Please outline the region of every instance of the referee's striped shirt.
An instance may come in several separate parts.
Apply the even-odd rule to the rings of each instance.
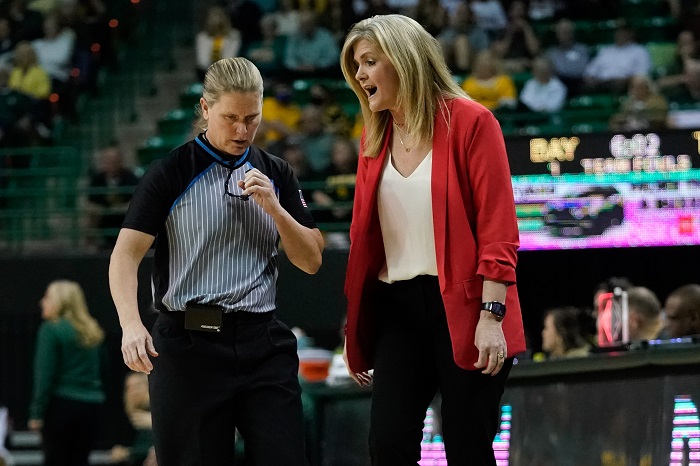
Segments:
[[[226,311],[264,312],[274,310],[275,304],[279,234],[271,217],[251,199],[243,200],[225,195],[224,185],[230,174],[229,193],[240,194],[237,181],[244,178],[246,168],[251,166],[263,172],[273,183],[281,204],[302,226],[316,228],[291,169],[286,162],[254,146],[235,160],[212,146],[202,134],[193,140],[176,149],[168,156],[153,163],[139,183],[122,226],[156,236],[152,281],[154,304],[157,310],[183,311],[187,303],[219,305]]]

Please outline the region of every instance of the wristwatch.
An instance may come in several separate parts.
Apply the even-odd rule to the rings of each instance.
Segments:
[[[495,316],[497,321],[502,321],[506,314],[506,305],[502,303],[495,301],[490,302],[482,303],[481,310],[487,311],[491,313]]]

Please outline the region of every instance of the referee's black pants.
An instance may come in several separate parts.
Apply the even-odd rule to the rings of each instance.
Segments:
[[[242,312],[225,314],[223,327],[220,333],[184,330],[184,312],[161,312],[152,330],[154,345],[160,356],[152,358],[154,368],[149,377],[154,442],[158,464],[162,466],[228,466],[234,463],[234,437],[236,427],[244,439],[246,453],[256,466],[305,465],[305,458],[301,390],[298,379],[298,363],[296,338],[289,328],[274,317],[273,313],[257,314]]]
[[[513,359],[506,360],[502,370],[495,376],[481,374],[480,370],[463,370],[454,361],[444,308],[437,277],[419,276],[414,279],[379,285],[379,304],[376,311],[379,317],[373,381],[370,435],[370,449],[373,466],[393,466],[416,465],[421,455],[422,430],[427,409],[439,389],[441,396],[442,431],[448,465],[453,466],[496,466],[492,443],[498,430],[500,402]]]

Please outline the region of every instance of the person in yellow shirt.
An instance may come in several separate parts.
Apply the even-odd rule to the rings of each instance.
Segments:
[[[39,100],[47,98],[51,92],[51,82],[49,76],[45,70],[39,66],[36,53],[29,42],[23,41],[16,45],[14,58],[15,64],[11,72],[8,84],[10,88],[28,95]]]
[[[302,111],[300,107],[294,102],[291,86],[287,83],[283,82],[277,82],[274,86],[274,96],[264,98],[262,110],[263,118],[258,134],[264,136],[261,138],[267,146],[271,143],[285,139],[289,136],[298,132]]]
[[[470,97],[490,110],[495,110],[500,107],[513,108],[517,105],[517,93],[515,85],[512,78],[505,74],[501,73],[499,61],[488,51],[483,51],[476,57],[474,68],[474,72],[462,83],[461,87],[467,92]]]

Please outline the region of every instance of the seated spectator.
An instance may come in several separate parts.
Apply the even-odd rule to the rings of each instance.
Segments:
[[[550,359],[578,357],[582,357],[588,355],[590,347],[581,334],[579,309],[572,307],[559,308],[551,309],[545,312],[544,323],[542,333],[542,350],[548,354]]]
[[[337,44],[341,45],[343,43],[345,36],[352,26],[362,18],[356,15],[351,2],[344,0],[329,0],[325,15],[321,15],[322,26],[326,28],[333,33]]]
[[[628,317],[629,337],[630,341],[638,341],[643,340],[647,341],[657,339],[663,328],[663,323],[661,311],[661,304],[654,292],[644,287],[633,287],[628,290],[628,307],[629,313]]]
[[[665,122],[668,111],[668,104],[665,98],[659,94],[650,78],[646,76],[636,76],[630,81],[628,94],[621,106],[619,112],[611,117],[610,126],[613,131],[622,131],[659,130],[665,128]]]
[[[299,32],[289,37],[285,56],[285,65],[296,77],[303,78],[334,77],[339,74],[338,58],[340,51],[332,33],[325,28],[318,26],[315,13],[308,11],[303,11],[301,18]]]
[[[641,75],[649,75],[651,70],[651,59],[645,47],[635,42],[634,37],[634,31],[622,20],[618,25],[615,34],[615,44],[603,47],[587,66],[584,72],[584,84],[588,91],[608,91],[620,93],[626,89],[630,79],[634,76]]]
[[[279,78],[284,72],[284,56],[286,45],[286,37],[277,33],[277,21],[273,15],[267,15],[261,19],[260,26],[262,37],[260,40],[251,42],[243,55],[250,60],[255,63],[264,79],[269,80]]]
[[[560,13],[563,8],[562,2],[555,0],[530,0],[528,7],[528,17],[533,21],[549,21],[556,17]]]
[[[500,37],[506,28],[508,23],[508,19],[501,3],[500,0],[477,0],[470,2],[470,7],[475,19],[477,26],[487,32],[492,40]]]
[[[95,192],[89,195],[89,201],[92,205],[89,223],[92,228],[98,228],[103,241],[100,245],[111,250],[114,245],[135,187],[138,183],[138,179],[134,172],[125,166],[122,152],[117,144],[111,144],[99,153],[99,170],[91,176],[90,186]]]
[[[694,80],[694,69],[700,62],[700,47],[691,31],[685,30],[679,33],[673,63],[666,70],[666,75],[661,77],[657,80],[657,84],[662,93],[671,100],[681,102],[688,102],[700,100],[700,87],[693,86]]]
[[[474,66],[474,72],[462,83],[461,87],[476,101],[483,105],[490,110],[495,110],[502,107],[509,108],[514,108],[517,104],[517,93],[515,85],[512,78],[508,75],[501,72],[500,62],[488,51],[483,51],[477,57]]]
[[[14,66],[11,72],[9,80],[9,87],[13,89],[28,95],[38,100],[47,99],[51,92],[51,82],[48,73],[39,65],[36,52],[29,42],[20,42],[15,49],[14,62]]]
[[[700,285],[696,284],[689,284],[680,287],[671,292],[666,299],[664,308],[666,323],[666,331],[670,338],[676,338],[700,334]]]
[[[34,122],[32,117],[33,99],[25,94],[9,88],[8,86],[9,72],[0,68],[0,147],[16,147],[30,145],[34,134]]]
[[[293,96],[293,91],[291,85],[283,81],[277,81],[273,87],[273,95],[263,99],[262,116],[261,124],[258,130],[258,138],[257,143],[262,145],[267,146],[278,141],[283,141],[291,135],[298,133],[302,110],[294,101]]]
[[[449,23],[437,37],[443,51],[447,63],[453,73],[461,74],[465,74],[471,71],[473,59],[476,53],[488,49],[490,41],[486,31],[478,27],[473,21],[473,17],[468,3],[465,1],[459,3],[453,15],[451,15]]]
[[[202,81],[207,70],[211,64],[223,58],[237,57],[241,49],[242,42],[241,33],[239,30],[232,28],[229,18],[225,10],[219,7],[210,7],[208,11],[204,29],[199,32],[196,37],[196,51],[197,75],[199,80]]]
[[[546,54],[552,63],[556,75],[567,87],[570,94],[576,94],[580,91],[583,80],[584,71],[589,62],[590,58],[587,46],[575,40],[575,27],[574,23],[567,19],[562,19],[554,25],[557,42],[556,45],[547,50]]]
[[[408,9],[407,16],[411,17],[421,24],[434,37],[438,35],[449,22],[449,15],[447,9],[443,7],[440,0],[418,0],[415,6]]]
[[[44,37],[31,42],[37,54],[38,62],[50,76],[52,84],[52,92],[60,96],[59,102],[61,114],[74,116],[75,112],[73,105],[76,97],[70,85],[70,74],[73,67],[74,46],[76,37],[74,31],[64,25],[58,13],[52,12],[44,18]]]
[[[12,56],[15,45],[11,31],[10,21],[5,17],[0,16],[0,69],[10,69],[11,67]]]
[[[300,122],[300,132],[292,138],[290,138],[291,142],[295,143],[303,147],[311,168],[318,173],[322,173],[330,167],[331,163],[331,152],[335,140],[335,136],[329,133],[323,125],[323,112],[321,108],[313,105],[308,105],[302,110],[302,114]]]
[[[10,25],[14,42],[29,41],[40,38],[43,33],[42,29],[43,17],[40,12],[32,10],[27,7],[27,0],[8,0],[0,4],[0,15],[7,17],[10,21]]]
[[[263,15],[263,11],[254,1],[248,0],[224,0],[226,10],[230,19],[232,27],[240,32],[241,36],[241,48],[244,49],[251,43],[255,41],[260,40],[261,36],[259,25]]]
[[[532,67],[533,77],[526,82],[519,97],[521,102],[530,110],[536,112],[544,112],[551,113],[560,111],[566,102],[567,90],[566,86],[555,76],[553,76],[551,63],[545,56],[534,59]]]
[[[129,466],[157,466],[153,445],[152,424],[148,386],[148,379],[146,373],[130,372],[125,379],[124,401],[125,411],[135,432],[135,437],[130,447],[126,447],[119,445],[114,446],[110,452],[111,462]]]
[[[282,36],[288,37],[298,33],[301,17],[301,13],[299,10],[295,0],[280,0],[278,10],[271,14],[277,24],[277,32]]]
[[[351,202],[354,197],[354,191],[358,158],[357,150],[353,142],[346,138],[339,138],[333,143],[330,167],[323,173],[326,185],[324,190],[316,190],[313,194],[313,201],[320,206],[330,207],[327,211],[322,211],[315,215],[316,220],[323,222],[349,222],[352,218],[352,207],[343,207],[333,206],[337,202]]]
[[[686,29],[691,30],[696,37],[700,37],[700,1],[696,0],[667,0],[670,7],[670,12],[673,17],[678,23],[678,25],[681,30]]]
[[[345,137],[349,136],[351,129],[351,121],[348,115],[346,115],[341,105],[336,100],[333,94],[326,85],[319,83],[314,83],[309,90],[310,96],[310,103],[320,108],[323,113],[323,124],[327,132],[337,136]]]
[[[525,2],[519,0],[515,0],[510,4],[509,13],[508,24],[502,37],[492,44],[492,51],[502,60],[505,72],[510,74],[525,71],[530,68],[531,60],[539,54],[540,46],[540,42],[527,19]]]
[[[669,98],[675,102],[690,103],[700,102],[700,60],[688,60],[685,67],[682,85],[667,89],[665,93]]]

